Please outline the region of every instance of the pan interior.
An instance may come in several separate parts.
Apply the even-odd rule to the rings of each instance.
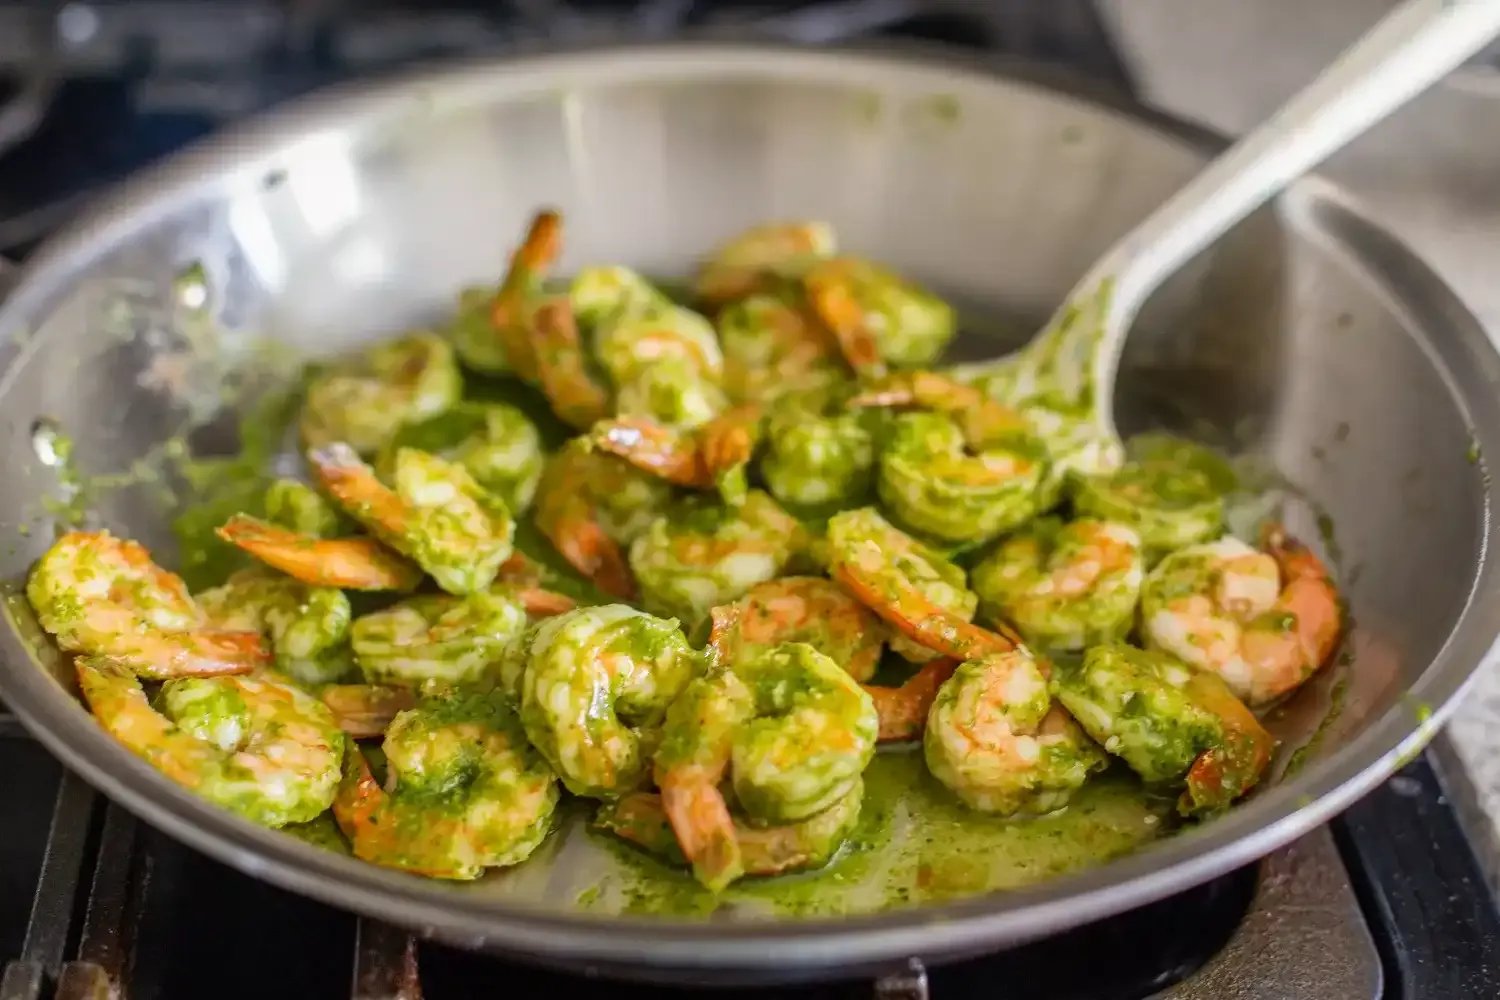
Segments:
[[[705,249],[753,222],[816,217],[832,223],[845,249],[883,261],[953,298],[967,319],[954,358],[993,357],[1022,341],[1100,251],[1203,165],[1201,150],[1113,111],[1041,88],[919,67],[775,72],[727,59],[717,64],[638,66],[628,75],[518,83],[499,73],[462,87],[414,92],[275,140],[273,153],[248,165],[207,158],[178,167],[179,195],[110,230],[65,267],[52,292],[2,314],[9,361],[0,397],[12,473],[0,481],[0,572],[17,582],[48,544],[54,524],[76,519],[145,541],[168,565],[183,565],[170,521],[199,465],[180,460],[180,443],[196,456],[233,454],[240,415],[293,374],[298,360],[443,320],[462,285],[494,283],[530,211],[552,204],[569,220],[562,269],[614,261],[657,275],[685,276]],[[1169,282],[1147,306],[1127,351],[1119,405],[1125,430],[1167,426],[1222,444],[1278,476],[1287,524],[1335,563],[1355,621],[1343,655],[1271,719],[1282,746],[1276,771],[1311,772],[1402,699],[1454,630],[1474,583],[1484,542],[1484,486],[1465,416],[1417,314],[1377,288],[1361,265],[1360,249],[1332,235],[1317,186],[1305,186],[1249,220]],[[728,920],[850,912],[1014,886],[1152,841],[1157,814],[1108,782],[1060,823],[1096,831],[1060,850],[1018,827],[944,856],[929,895],[888,892],[893,876],[878,865],[854,870],[843,894],[750,889],[720,915]],[[657,905],[621,857],[573,828],[525,866],[466,887],[432,883],[431,891],[535,902],[550,908],[636,911]],[[941,820],[940,807],[922,796],[885,804],[921,829]],[[34,663],[6,663],[5,670],[51,670],[62,690],[74,690],[67,664],[40,646]],[[876,768],[913,769],[911,756],[886,755]],[[11,602],[20,631],[35,635],[23,602]],[[921,853],[877,855],[919,865]],[[222,465],[206,476],[220,486],[230,475]]]

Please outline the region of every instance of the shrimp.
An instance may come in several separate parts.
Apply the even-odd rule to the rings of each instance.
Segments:
[[[105,532],[74,532],[63,534],[34,566],[27,580],[26,595],[43,629],[50,633],[65,652],[107,656],[149,679],[246,673],[269,662],[271,655],[257,630],[224,631],[211,628],[180,578],[156,565],[145,547]]]
[[[695,296],[709,306],[716,307],[774,287],[788,278],[795,278],[814,262],[835,253],[836,241],[831,227],[821,222],[777,223],[752,227],[716,248],[701,265],[694,283]]]
[[[629,314],[662,312],[673,307],[673,301],[634,270],[620,266],[592,266],[579,269],[570,285],[569,294],[574,314],[580,323],[590,327],[597,327],[614,317]]]
[[[850,397],[844,386],[831,384],[820,388],[789,392],[778,397],[769,414],[766,433],[767,448],[759,466],[769,491],[781,502],[805,509],[860,503],[870,495],[874,482],[875,458],[875,435],[871,420],[876,411],[847,412],[842,405]]]
[[[539,429],[521,409],[504,403],[461,403],[435,418],[401,428],[382,450],[375,467],[387,482],[393,477],[397,452],[403,447],[417,449],[463,466],[481,487],[501,500],[515,516],[527,510],[534,498],[544,463],[543,445]]]
[[[494,590],[457,597],[446,595],[422,595],[355,619],[349,635],[354,656],[365,679],[371,684],[415,687],[432,680],[452,684],[471,684],[481,681],[528,625],[528,613],[535,607],[549,614],[560,604],[565,611],[573,603],[564,596],[534,589],[501,586]]]
[[[470,369],[486,375],[504,375],[512,372],[512,365],[506,349],[507,345],[498,335],[492,319],[493,303],[500,290],[499,286],[465,288],[460,293],[455,314],[442,332],[453,348],[459,360]]]
[[[806,643],[838,664],[858,682],[868,681],[876,669],[886,639],[883,622],[839,585],[823,578],[792,576],[763,582],[751,587],[737,603],[739,613],[732,634],[723,637],[735,659],[746,657],[756,650],[786,643]]]
[[[1222,808],[1247,791],[1263,776],[1275,741],[1216,675],[1196,671],[1165,654],[1114,643],[1091,647],[1078,665],[1059,665],[1053,679],[1055,695],[1089,735],[1111,753],[1122,758],[1147,784],[1185,788],[1177,807],[1184,815],[1197,816]]]
[[[649,299],[642,297],[627,299],[628,303],[597,323],[594,339],[595,354],[617,388],[623,387],[639,378],[647,369],[666,362],[678,362],[695,377],[717,386],[722,377],[724,364],[720,345],[712,324],[702,315],[673,303],[662,297]]]
[[[324,539],[295,533],[245,514],[236,514],[214,532],[218,537],[244,550],[265,564],[309,585],[361,591],[408,591],[416,587],[424,575],[419,567],[388,549],[375,539],[364,537]]]
[[[1148,552],[1157,555],[1216,538],[1224,528],[1224,497],[1234,486],[1234,473],[1223,460],[1203,446],[1164,435],[1143,435],[1127,444],[1128,462],[1106,477],[1079,477],[1074,482],[1073,501],[1076,512],[1081,516],[1122,523],[1135,528]]]
[[[848,378],[836,340],[804,302],[790,296],[754,295],[726,306],[718,315],[717,326],[724,359],[724,388],[737,403],[769,404],[786,392],[818,389],[844,382]]]
[[[394,457],[393,488],[386,486],[349,448],[336,444],[307,456],[321,484],[340,504],[384,542],[422,567],[445,592],[461,596],[487,589],[511,554],[515,525],[510,512],[501,500],[481,488],[463,467],[415,449],[401,448]]]
[[[667,709],[698,669],[699,656],[688,646],[675,620],[655,618],[622,604],[577,609],[545,620],[526,636],[525,667],[520,679],[521,719],[528,736],[573,794],[609,799],[633,790],[647,777],[651,752]]]
[[[316,683],[341,676],[350,664],[349,658],[338,654],[347,641],[352,614],[348,597],[338,588],[313,586],[267,569],[253,568],[234,573],[223,585],[196,595],[195,600],[214,627],[230,631],[257,632],[269,638],[278,671],[305,683]]]
[[[553,210],[544,210],[534,216],[520,245],[512,255],[506,275],[490,306],[490,321],[494,335],[494,356],[503,357],[508,368],[524,381],[534,383],[539,377],[538,361],[532,341],[532,329],[534,301],[541,292],[547,273],[560,254],[562,234],[562,217]]]
[[[908,413],[896,417],[880,454],[877,487],[881,502],[904,523],[935,538],[952,542],[980,542],[1024,524],[1041,511],[1050,471],[1048,449],[1023,416],[947,378],[928,372],[907,372],[884,380],[850,402],[855,406],[918,406],[937,411]]]
[[[279,527],[311,539],[330,539],[355,534],[358,526],[332,503],[310,486],[297,480],[281,478],[272,482],[267,488],[264,499],[266,520]]]
[[[1124,639],[1131,630],[1145,573],[1141,542],[1135,531],[1124,525],[1085,519],[1066,524],[1055,518],[1043,518],[1011,538],[973,568],[970,581],[989,620],[1012,622],[1029,645],[1052,652],[1072,653],[1100,643]]]
[[[1341,632],[1340,598],[1324,565],[1318,557],[1273,524],[1265,528],[1263,553],[1231,537],[1171,552],[1149,575],[1142,597],[1142,628],[1150,647],[1168,652],[1197,669],[1211,671],[1224,680],[1236,695],[1253,709],[1272,703],[1299,687],[1326,663],[1336,646]]]
[[[714,666],[705,676],[693,680],[668,711],[654,774],[679,845],[699,880],[717,892],[743,872],[733,820],[719,787],[727,772],[738,806],[755,823],[774,826],[806,820],[830,808],[857,783],[874,752],[879,723],[872,700],[838,664],[804,643],[787,643],[740,652],[723,649],[726,632],[733,632],[738,609],[715,609]]]
[[[545,300],[534,308],[531,325],[532,348],[540,387],[558,418],[578,430],[584,430],[610,411],[610,391],[593,376],[567,297],[559,296]]]
[[[318,697],[329,710],[340,729],[353,739],[365,739],[383,736],[397,715],[416,706],[417,695],[411,688],[365,684],[330,684],[318,690]]]
[[[560,796],[555,777],[528,743],[513,712],[496,692],[474,692],[443,700],[425,699],[394,717],[382,743],[388,777],[384,786],[376,782],[362,753],[352,743],[346,753],[344,777],[333,803],[334,815],[357,858],[373,864],[449,880],[477,879],[487,869],[515,866],[531,855],[549,835]]]
[[[939,654],[961,660],[976,658],[988,652],[1004,652],[1019,644],[1002,626],[997,633],[970,624],[979,600],[967,587],[963,571],[942,556],[889,524],[874,508],[867,507],[836,514],[827,524],[832,576],[901,634],[891,640],[892,649],[914,662],[924,662]]]
[[[1064,710],[1051,704],[1046,667],[1023,648],[963,663],[937,693],[924,733],[924,757],[933,776],[973,810],[1005,816],[1040,816],[1063,808],[1091,774],[1106,767],[1108,759]]]
[[[273,828],[312,820],[330,806],[338,786],[345,739],[326,707],[294,686],[262,677],[198,677],[169,680],[162,688],[155,709],[131,671],[121,661],[90,655],[77,660],[77,672],[84,700],[105,731],[174,781],[208,801],[259,824]]]
[[[623,600],[634,599],[636,584],[621,546],[641,535],[665,507],[672,491],[669,483],[636,469],[617,457],[592,450],[587,439],[575,438],[550,460],[543,473],[535,502],[535,519],[538,529],[572,567],[605,593]]]
[[[590,433],[589,439],[595,447],[624,459],[636,467],[676,485],[696,489],[717,488],[727,504],[743,502],[746,489],[745,469],[753,455],[759,432],[760,412],[757,407],[740,407],[720,415],[692,433],[676,430],[641,418],[625,418],[599,422]]]
[[[810,819],[766,828],[734,818],[733,829],[742,875],[763,877],[823,867],[836,856],[856,827],[861,811],[864,786],[860,780],[836,803]],[[660,794],[637,792],[601,807],[594,825],[650,852],[670,864],[687,864]],[[704,882],[714,889],[718,883]]]
[[[934,363],[956,332],[954,312],[946,302],[872,262],[846,257],[819,261],[803,275],[803,286],[816,314],[833,333],[849,366],[860,376],[882,376],[888,365],[912,369]]]
[[[731,508],[694,495],[682,499],[630,545],[629,562],[640,588],[644,606],[656,613],[677,617],[691,628],[704,619],[712,607],[739,599],[754,585],[779,577],[801,545],[802,525],[762,491],[750,490],[741,506]]]
[[[728,408],[728,400],[720,387],[704,377],[695,363],[682,358],[668,357],[645,366],[628,381],[616,386],[615,415],[622,418],[638,418],[675,429],[692,430],[712,421]]]
[[[341,440],[362,455],[374,454],[402,425],[436,416],[457,402],[462,392],[462,379],[450,344],[432,332],[420,332],[375,346],[362,355],[334,365],[330,370],[314,378],[308,386],[300,418],[301,437],[306,448],[319,448]]]
[[[927,723],[932,705],[943,684],[952,676],[958,665],[958,661],[948,658],[930,659],[898,687],[865,685],[865,691],[872,697],[879,719],[879,742],[899,742],[914,739],[920,735]]]

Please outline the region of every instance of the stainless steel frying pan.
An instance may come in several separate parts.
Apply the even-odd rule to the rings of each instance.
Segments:
[[[848,249],[884,260],[950,295],[971,317],[959,351],[969,359],[1000,353],[1047,314],[1099,251],[1203,165],[1218,143],[1191,129],[1020,68],[995,71],[949,53],[926,57],[690,43],[464,65],[328,92],[224,135],[131,182],[30,260],[0,307],[0,422],[8,468],[0,483],[4,577],[18,581],[48,543],[48,505],[73,487],[50,463],[49,427],[72,435],[78,465],[93,474],[129,469],[185,421],[208,422],[198,441],[213,444],[213,412],[249,365],[259,334],[325,352],[440,317],[461,284],[493,281],[531,210],[555,204],[571,221],[564,265],[617,260],[659,275],[684,274],[704,249],[752,221],[810,216],[831,221]],[[881,967],[912,955],[933,961],[1002,948],[1148,902],[1251,861],[1325,821],[1375,785],[1430,738],[1476,670],[1492,660],[1500,613],[1486,456],[1500,455],[1500,359],[1473,317],[1411,253],[1326,183],[1306,179],[1173,279],[1147,307],[1127,352],[1120,416],[1127,430],[1164,413],[1227,432],[1317,503],[1289,502],[1292,528],[1315,539],[1320,512],[1335,526],[1324,550],[1336,559],[1356,619],[1346,657],[1303,690],[1273,724],[1284,741],[1277,781],[1222,819],[1086,872],[957,903],[814,921],[737,918],[691,921],[581,914],[558,885],[603,862],[570,852],[524,874],[460,887],[375,869],[247,824],[192,797],[114,744],[79,706],[66,665],[42,646],[23,609],[0,635],[0,694],[53,753],[144,819],[228,864],[279,885],[458,944],[613,974],[701,980],[810,978]],[[98,521],[172,555],[157,482],[138,482],[92,498]],[[1304,744],[1302,766],[1280,774]]]

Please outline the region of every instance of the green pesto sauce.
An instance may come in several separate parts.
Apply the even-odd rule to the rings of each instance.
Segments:
[[[1317,752],[1333,725],[1339,718],[1345,705],[1350,684],[1350,678],[1346,674],[1337,681],[1329,694],[1329,706],[1323,719],[1310,739],[1293,753],[1288,760],[1282,780],[1289,778],[1299,771]],[[1342,655],[1337,666],[1342,669],[1348,665]]]
[[[280,828],[281,832],[314,846],[345,855],[351,854],[348,843],[337,826],[331,814],[325,813],[307,823],[293,824]]]
[[[753,915],[815,917],[872,912],[1016,888],[1103,862],[1130,852],[1163,834],[1172,802],[1148,798],[1132,775],[1119,766],[1084,787],[1066,810],[1043,819],[1012,821],[984,816],[964,808],[926,772],[919,749],[904,749],[879,754],[865,773],[866,791],[860,821],[848,844],[830,864],[817,871],[741,881],[717,898],[692,880],[685,870],[672,868],[606,833],[590,833],[620,861],[617,872],[582,891],[575,901],[580,908],[596,911],[673,916],[705,915],[724,905]]]

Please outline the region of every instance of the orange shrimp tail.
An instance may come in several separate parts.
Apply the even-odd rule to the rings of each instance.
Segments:
[[[528,614],[535,617],[547,617],[562,614],[575,608],[577,603],[566,595],[536,587],[526,587],[519,592],[518,597],[523,607]]]
[[[701,432],[701,463],[710,479],[730,470],[748,464],[753,456],[761,410],[755,406],[743,406],[728,411],[709,422]]]
[[[301,535],[238,513],[216,531],[218,537],[250,554],[260,561],[294,578],[311,585],[370,591],[408,591],[416,587],[423,575],[421,569],[371,538],[320,540]]]
[[[933,702],[940,688],[952,676],[959,662],[951,658],[940,658],[929,662],[897,688],[869,685],[864,688],[874,702],[879,720],[878,740],[883,742],[912,740],[922,733]]]
[[[556,297],[538,306],[532,316],[537,377],[554,413],[562,420],[578,430],[585,430],[609,412],[609,394],[588,371],[570,303],[566,297]]]
[[[732,817],[723,796],[713,786],[700,784],[676,785],[670,783],[662,788],[662,804],[683,854],[692,866],[697,879],[712,891],[720,891],[744,873],[743,860]]]
[[[833,568],[834,577],[877,614],[913,641],[942,655],[960,660],[974,659],[989,653],[1007,652],[1019,645],[1008,628],[1001,626],[1004,634],[993,632],[972,624],[931,602],[917,589],[906,584],[899,584],[900,592],[893,601],[887,592],[891,586],[881,581],[868,579],[855,565],[840,561]]]
[[[1279,607],[1294,614],[1296,619],[1296,635],[1310,673],[1323,666],[1336,648],[1343,629],[1342,601],[1326,565],[1310,548],[1286,533],[1280,524],[1272,522],[1262,530],[1263,547],[1276,561],[1286,583],[1278,601]]]
[[[188,647],[171,663],[169,676],[218,676],[248,673],[269,663],[272,659],[272,653],[259,633],[235,631],[205,630],[192,633],[187,636]]]
[[[538,375],[535,355],[526,327],[527,296],[535,282],[546,274],[560,253],[562,237],[562,219],[556,211],[547,210],[539,213],[534,217],[520,245],[512,255],[506,275],[491,307],[491,323],[513,369],[524,381],[535,381]]]
[[[332,811],[338,827],[351,842],[358,841],[361,831],[376,824],[386,801],[386,794],[375,779],[363,754],[357,747],[350,745],[345,752],[345,773],[332,804]]]
[[[400,534],[405,529],[408,513],[406,506],[394,492],[378,479],[371,467],[364,463],[350,447],[342,443],[335,443],[324,448],[312,450],[306,457],[321,485],[345,509],[358,513],[360,520],[370,522],[393,534]]]
[[[601,590],[613,597],[627,601],[636,597],[636,585],[624,553],[597,522],[585,517],[572,520],[563,520],[540,526],[553,545],[568,563]]]
[[[410,689],[378,685],[350,684],[346,685],[331,685],[321,691],[320,700],[329,708],[341,730],[355,739],[368,739],[383,736],[396,715],[415,706],[416,696]]]
[[[850,290],[844,268],[836,261],[813,269],[804,280],[809,300],[819,318],[832,332],[846,361],[856,374],[868,377],[884,376],[884,368],[875,339],[865,321],[864,313]]]
[[[690,488],[708,488],[715,484],[713,475],[704,462],[699,447],[692,437],[662,426],[646,418],[619,418],[598,423],[590,436],[591,443],[599,449],[624,459],[636,468],[674,484]]]
[[[1259,782],[1269,765],[1276,741],[1254,715],[1215,674],[1195,673],[1189,680],[1185,689],[1199,706],[1217,715],[1223,723],[1224,741],[1222,746],[1209,749],[1198,756],[1189,771],[1181,805],[1182,811],[1191,814],[1211,812],[1224,808]]]
[[[726,666],[735,658],[737,642],[740,636],[745,607],[740,603],[716,606],[710,610],[711,630],[707,646],[715,665]]]
[[[1331,576],[1325,564],[1311,549],[1287,533],[1282,525],[1276,522],[1269,522],[1262,528],[1262,548],[1274,558],[1286,579],[1305,579],[1328,580]]]

